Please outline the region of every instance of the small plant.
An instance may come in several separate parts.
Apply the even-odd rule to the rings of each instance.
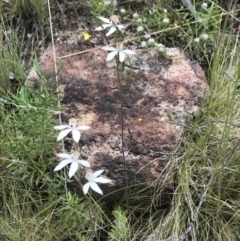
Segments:
[[[119,24],[119,20],[118,16],[115,16],[115,15],[110,17],[110,21],[111,27],[110,31],[105,35],[108,36],[111,34],[115,33],[115,36],[114,36],[116,48],[115,47],[107,46],[102,47],[102,49],[106,51],[110,51],[110,52],[107,57],[106,61],[112,60],[115,56],[117,75],[117,79],[118,83],[120,100],[121,112],[121,130],[122,150],[122,154],[124,166],[125,182],[125,195],[127,198],[128,192],[128,179],[127,174],[125,157],[124,150],[124,124],[123,103],[123,95],[122,90],[124,71],[126,56],[135,54],[135,52],[131,50],[124,50],[123,47],[123,42],[116,42],[118,31],[121,35],[123,27],[125,26],[120,25],[116,25]],[[95,30],[99,30],[99,26],[98,28]],[[121,26],[120,28],[117,26]],[[126,198],[126,202],[128,202],[127,200]]]
[[[123,240],[129,240],[129,234],[130,232],[128,223],[127,212],[122,210],[120,207],[117,207],[114,211],[113,213],[114,217],[114,223],[112,229],[109,234],[109,238],[108,241]]]

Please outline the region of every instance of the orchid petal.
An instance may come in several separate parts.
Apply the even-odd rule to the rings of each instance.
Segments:
[[[105,29],[112,26],[112,24],[103,24],[100,26],[104,29]]]
[[[69,161],[73,162],[75,160],[71,159],[64,159],[61,161]]]
[[[98,17],[99,19],[106,23],[110,23],[112,22],[108,19],[103,17]]]
[[[77,160],[78,163],[86,167],[90,167],[90,163],[88,161],[84,160]]]
[[[111,60],[117,55],[119,51],[117,50],[114,51],[109,53],[106,60],[107,62]]]
[[[72,159],[71,155],[70,155],[66,153],[60,153],[56,154],[58,157],[66,159]]]
[[[108,183],[113,182],[111,180],[103,177],[97,177],[99,178],[95,178],[94,181],[94,182],[103,183]]]
[[[119,51],[117,49],[111,46],[105,46],[100,48],[107,51],[112,51],[110,52],[115,51]]]
[[[77,119],[73,118],[70,118],[69,121],[69,126],[73,126],[76,127],[77,123]]]
[[[125,28],[125,26],[121,25],[116,25],[116,26],[121,32],[121,29]]]
[[[80,126],[75,129],[80,130],[87,130],[91,128],[92,127],[86,126]]]
[[[112,26],[106,35],[107,36],[108,36],[115,32],[116,30],[116,26]]]
[[[125,53],[123,51],[119,51],[119,61],[122,63],[124,61],[125,57]]]
[[[73,129],[68,129],[61,131],[58,136],[57,138],[57,142],[58,141],[62,139],[68,135],[72,130]]]
[[[96,28],[95,27],[95,31],[101,31],[105,29],[101,26],[100,26]]]
[[[54,169],[54,171],[59,171],[60,170],[67,165],[73,161],[71,160],[64,160],[60,162]]]
[[[102,195],[103,195],[103,193],[99,186],[94,182],[91,182],[90,187],[96,192]]]
[[[70,127],[67,125],[58,125],[60,126],[55,126],[54,129],[57,130],[62,130]]]
[[[89,182],[87,182],[83,187],[83,192],[85,196],[88,192],[89,190],[89,188],[91,183]]]
[[[70,167],[69,174],[68,173],[70,179],[73,175],[74,177],[74,175],[78,169],[79,166],[78,163],[79,162],[73,161]]]
[[[95,171],[92,175],[93,178],[95,178],[100,175],[105,171],[103,170],[97,170],[99,171]]]
[[[72,136],[74,141],[78,143],[81,137],[81,135],[80,131],[79,131],[75,129],[73,130],[72,131]]]

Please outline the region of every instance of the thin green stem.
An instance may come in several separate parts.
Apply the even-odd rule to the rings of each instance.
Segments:
[[[89,195],[86,195],[86,198],[89,205],[89,210],[88,210],[89,215],[89,219],[92,224],[92,229],[93,227],[95,237],[97,241],[100,241],[100,238],[95,227],[96,226],[96,222],[94,221],[93,217],[95,218],[99,217],[98,216],[94,209],[93,204],[92,195],[92,191],[91,188],[89,191]],[[75,176],[75,180],[77,180],[78,184],[83,191],[83,186],[80,180],[81,180],[80,173],[78,172]]]
[[[92,217],[96,217],[98,216],[94,209],[92,201],[92,191],[91,189],[88,197],[87,195],[87,199],[90,207],[89,210],[89,219],[92,220]],[[96,226],[94,221],[93,223],[92,221],[93,227],[93,228],[96,240],[99,241],[100,241],[100,238],[95,227]]]
[[[125,181],[125,192],[126,202],[127,208],[128,206],[128,181],[126,163],[124,151],[124,119],[123,102],[123,95],[122,86],[124,70],[124,63],[120,63],[119,58],[119,56],[116,57],[117,69],[117,75],[119,87],[120,104],[121,112],[121,118],[120,116],[121,122],[121,137],[122,143],[121,148],[123,160],[124,169]],[[121,70],[120,68],[121,66]]]

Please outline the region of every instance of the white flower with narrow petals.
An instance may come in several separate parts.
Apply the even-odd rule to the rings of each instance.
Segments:
[[[126,27],[122,26],[124,25],[118,24],[117,24],[119,21],[118,17],[115,17],[118,15],[114,15],[110,17],[113,19],[109,19],[102,17],[97,17],[105,23],[101,25],[103,26],[100,26],[95,29],[95,30],[99,31],[103,30],[107,28],[110,28],[106,35],[107,36],[111,35],[113,33],[118,29],[119,31],[123,31],[121,30]]]
[[[100,49],[102,49],[106,51],[110,51],[110,52],[107,57],[106,61],[110,61],[111,60],[117,55],[118,55],[119,61],[122,63],[125,59],[126,55],[131,55],[135,54],[135,52],[131,50],[122,50],[122,44],[118,44],[119,46],[120,47],[116,48],[109,46],[105,46]]]
[[[72,132],[72,136],[74,141],[78,143],[81,137],[81,133],[80,130],[87,130],[91,128],[88,126],[81,126],[77,127],[77,120],[73,118],[72,117],[69,121],[69,125],[63,125],[55,126],[54,129],[59,130],[61,130],[57,138],[57,142],[58,141],[62,139],[67,136],[70,132]]]
[[[84,160],[79,160],[80,153],[77,151],[75,151],[70,155],[66,153],[61,153],[57,154],[57,156],[63,159],[55,168],[54,171],[58,171],[65,167],[67,165],[71,163],[68,175],[70,179],[75,174],[79,167],[79,165],[82,165],[86,167],[90,167],[90,163],[88,161]]]
[[[112,182],[111,180],[103,177],[97,177],[100,175],[105,171],[103,170],[99,170],[93,173],[91,171],[87,171],[85,177],[88,181],[83,187],[83,191],[85,195],[88,193],[89,189],[90,188],[96,192],[102,195],[103,195],[103,193],[99,186],[98,187],[97,183],[108,183]]]

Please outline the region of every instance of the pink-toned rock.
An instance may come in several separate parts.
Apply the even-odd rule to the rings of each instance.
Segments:
[[[104,194],[108,194],[107,199],[113,201],[118,200],[124,194],[125,180],[125,173],[129,183],[144,183],[146,186],[156,180],[161,181],[165,168],[172,156],[176,151],[188,117],[196,112],[201,103],[203,94],[207,86],[204,74],[198,64],[193,64],[184,58],[172,60],[166,59],[154,48],[149,51],[137,50],[135,55],[130,57],[131,63],[126,63],[123,84],[124,128],[124,149],[126,169],[124,172],[124,163],[121,148],[122,144],[121,135],[121,115],[119,89],[115,61],[106,63],[107,53],[100,49],[62,59],[57,64],[59,68],[63,66],[58,76],[62,92],[61,105],[66,109],[62,114],[62,123],[68,123],[69,118],[78,118],[79,124],[90,125],[92,130],[83,132],[80,143],[82,156],[90,162],[93,170],[105,169],[104,175],[113,180],[112,184],[100,184]],[[40,68],[46,73],[46,80],[54,76],[53,67],[53,53],[49,47],[42,56],[40,62]],[[58,58],[80,50],[60,46],[56,46],[56,54]],[[84,169],[81,173],[84,177]],[[87,181],[83,178],[83,184]],[[66,139],[65,144],[70,142]]]

